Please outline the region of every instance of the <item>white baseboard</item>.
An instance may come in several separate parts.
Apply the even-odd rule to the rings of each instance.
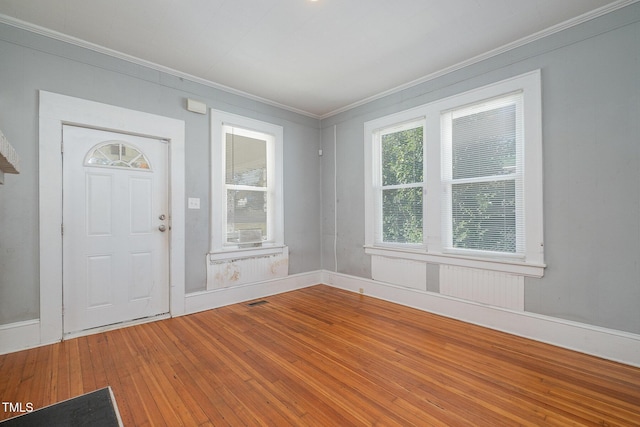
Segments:
[[[313,272],[290,275],[286,277],[264,281],[201,292],[185,294],[185,314],[190,314],[237,303],[265,297],[281,293],[300,289],[322,283],[321,279],[323,275],[321,271],[315,271]]]
[[[425,291],[387,284],[368,279],[326,271],[316,271],[289,276],[284,278],[185,295],[185,314],[188,314],[304,288],[321,283],[358,293],[361,287],[366,295],[486,327],[630,365],[640,367],[640,335],[570,321],[557,318],[485,305]],[[0,355],[48,344],[51,342],[41,342],[41,327],[39,319],[0,325]]]
[[[37,319],[32,320],[17,322],[0,326],[0,354],[5,354],[30,348],[33,348],[41,345],[40,340],[40,320]]]
[[[362,288],[366,295],[411,307],[436,314],[524,337],[633,366],[640,367],[640,335],[614,330],[532,313],[512,310],[471,302],[435,293],[403,287],[338,273],[323,271],[322,283],[356,293]]]
[[[261,282],[219,289],[212,291],[205,291],[185,295],[185,313],[180,313],[180,315],[193,313],[232,304],[251,300],[307,287],[322,283],[322,271],[314,271]],[[40,319],[26,321],[0,325],[0,355],[50,344],[59,341],[42,340]],[[109,326],[66,336],[65,339],[118,328],[160,319],[166,316],[161,316],[150,319],[118,325]]]

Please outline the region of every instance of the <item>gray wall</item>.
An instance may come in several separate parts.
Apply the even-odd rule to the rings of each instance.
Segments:
[[[318,154],[320,139],[319,121],[157,71],[5,25],[0,24],[0,128],[21,157],[21,175],[5,175],[5,185],[0,186],[0,325],[39,317],[38,152],[38,89],[184,120],[186,125],[186,196],[201,198],[201,210],[186,210],[186,292],[204,290],[206,278],[205,261],[209,239],[209,200],[210,183],[209,117],[185,111],[185,98],[194,98],[207,103],[211,107],[284,126],[284,145],[285,241],[290,247],[290,274],[320,270],[320,161]]]
[[[543,114],[545,259],[548,266],[542,279],[525,279],[525,307],[527,311],[640,334],[640,2],[623,9],[386,97],[368,103],[322,121],[323,167],[323,268],[336,271],[334,259],[338,259],[337,272],[370,278],[370,262],[364,254],[363,151],[363,124],[367,121],[536,69],[542,69]],[[332,246],[337,229],[337,255]],[[337,165],[333,160],[334,144],[337,148]],[[430,278],[437,277],[430,266]],[[332,187],[337,176],[337,191]],[[334,142],[334,126],[338,138]]]
[[[538,68],[542,69],[543,98],[545,254],[548,266],[542,279],[527,279],[525,301],[527,311],[640,334],[640,120],[640,2],[618,11],[332,117],[319,121],[5,25],[0,25],[0,127],[22,158],[22,174],[5,176],[5,185],[0,187],[0,325],[39,317],[38,226],[38,115],[37,90],[41,89],[184,120],[186,124],[186,196],[201,198],[201,211],[186,210],[186,292],[205,289],[204,256],[208,248],[209,222],[209,119],[184,110],[185,97],[200,99],[212,107],[285,126],[285,239],[290,248],[290,273],[299,273],[323,268],[365,278],[370,277],[370,260],[364,253],[364,203],[363,122]],[[430,291],[437,291],[437,269],[429,266]],[[323,157],[317,157],[317,148],[323,148]]]

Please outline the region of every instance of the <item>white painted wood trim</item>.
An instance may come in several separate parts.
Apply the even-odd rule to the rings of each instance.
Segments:
[[[544,267],[542,174],[541,93],[541,70],[534,70],[529,72],[369,121],[364,124],[365,234],[365,253],[372,255],[490,270],[539,278],[544,275]],[[447,247],[446,239],[448,220],[444,218],[441,207],[444,181],[441,173],[446,169],[442,159],[440,137],[443,130],[442,112],[516,92],[522,93],[523,98],[524,136],[526,140],[522,157],[525,163],[524,188],[525,198],[523,215],[530,220],[525,221],[525,243],[523,256],[477,251],[479,255]],[[381,187],[375,176],[379,168],[379,145],[373,141],[374,133],[378,130],[420,119],[424,120],[426,136],[424,148],[427,152],[424,205],[424,222],[425,226],[424,241],[417,245],[408,245],[381,243],[379,218],[381,214],[380,202],[376,200],[376,190]]]
[[[640,367],[640,335],[527,312],[523,312],[485,305],[442,295],[436,293],[406,288],[324,270],[321,281],[328,285],[358,293],[360,288],[364,289],[364,294],[377,298],[411,307],[432,313],[501,331],[614,361]]]
[[[44,91],[39,91],[39,191],[40,303],[40,343],[48,343],[61,340],[63,331],[62,316],[62,238],[61,234],[62,214],[62,176],[61,145],[63,124],[72,124],[107,130],[120,131],[169,141],[170,181],[170,215],[171,223],[170,246],[170,309],[173,316],[183,314],[185,309],[185,180],[184,176],[185,164],[184,148],[185,138],[185,128],[184,121]]]
[[[371,275],[374,280],[425,291],[427,290],[427,263],[403,258],[379,256],[371,256]]]
[[[213,259],[212,254],[208,254],[206,290],[212,290],[278,279],[279,278],[283,279],[288,276],[289,256],[288,247],[284,246],[277,251],[265,252],[261,253],[252,251],[245,254],[236,254],[240,257]],[[252,252],[256,253],[256,255],[246,256]]]
[[[208,262],[223,261],[251,258],[256,257],[272,255],[280,255],[287,251],[288,254],[288,246],[273,246],[271,247],[265,247],[241,249],[227,251],[213,252],[207,255]]]
[[[358,277],[323,270],[289,276],[286,278],[218,290],[193,293],[185,295],[185,315],[303,288],[322,283],[357,293],[361,287],[366,295],[497,330],[551,344],[614,361],[640,367],[640,335],[529,313],[488,306],[441,295],[435,293],[396,286]],[[34,320],[0,326],[0,354],[31,348],[57,341],[60,338],[47,342],[40,339],[40,321]]]
[[[462,299],[518,311],[524,311],[524,276],[493,271],[446,265],[439,265],[439,293]]]
[[[497,56],[562,31],[607,14],[640,1],[638,0],[618,0],[604,6],[538,32],[476,56],[462,61],[458,63],[422,77],[355,102],[319,116],[318,118],[322,120],[367,104],[379,99],[398,93],[402,91],[438,78]]]
[[[247,132],[256,132],[273,136],[273,150],[267,148],[267,166],[268,180],[273,180],[274,184],[269,186],[268,191],[273,193],[269,198],[273,204],[273,208],[267,216],[270,223],[270,241],[263,243],[263,247],[284,247],[284,162],[284,128],[279,125],[219,110],[211,109],[210,129],[211,133],[210,145],[212,170],[211,179],[211,198],[210,202],[211,210],[210,226],[212,231],[210,237],[210,253],[235,252],[241,249],[236,245],[229,245],[222,231],[226,229],[226,203],[227,199],[225,185],[225,162],[223,132],[225,126],[237,127]]]
[[[422,251],[396,248],[365,246],[365,253],[369,255],[420,261],[427,263],[464,267],[488,270],[537,278],[543,277],[546,264],[541,264],[527,263],[503,259],[495,260],[490,258],[468,257],[460,255],[431,253]]]
[[[417,79],[363,99],[321,115],[299,109],[265,98],[236,89],[180,71],[117,51],[15,18],[0,14],[0,22],[5,24],[90,50],[158,71],[243,97],[290,111],[316,119],[322,120],[401,91],[437,78],[463,68],[488,59],[572,27],[612,12],[637,2],[639,0],[618,0],[592,11],[518,40],[512,42],[505,45]]]
[[[259,298],[263,298],[281,293],[300,289],[319,284],[321,284],[322,274],[321,270],[312,272],[290,275],[286,277],[213,290],[187,294],[186,301],[185,314],[190,314]]]
[[[30,348],[36,347],[41,345],[40,338],[40,321],[37,319],[32,320],[17,322],[0,326],[0,354],[5,354]]]

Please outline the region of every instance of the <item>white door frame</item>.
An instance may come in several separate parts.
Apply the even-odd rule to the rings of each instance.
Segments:
[[[61,148],[63,124],[71,124],[150,137],[169,141],[169,178],[171,233],[169,237],[169,258],[170,310],[171,316],[177,316],[185,313],[185,185],[184,181],[185,171],[184,149],[185,129],[184,121],[39,90],[39,228],[40,302],[40,345],[62,340],[63,334],[62,291],[63,287],[62,236],[61,232],[62,216],[62,163]]]

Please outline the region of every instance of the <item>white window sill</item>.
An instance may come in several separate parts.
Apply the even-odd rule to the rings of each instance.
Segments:
[[[245,248],[236,248],[220,251],[210,252],[208,255],[209,261],[212,263],[223,261],[231,261],[265,256],[280,255],[287,251],[287,246],[283,245],[276,245],[272,246],[259,247]]]
[[[535,278],[541,278],[544,274],[545,264],[535,264],[517,260],[482,258],[451,254],[433,253],[418,250],[414,250],[395,247],[364,246],[366,254],[371,255],[432,263],[482,269],[520,275]]]

